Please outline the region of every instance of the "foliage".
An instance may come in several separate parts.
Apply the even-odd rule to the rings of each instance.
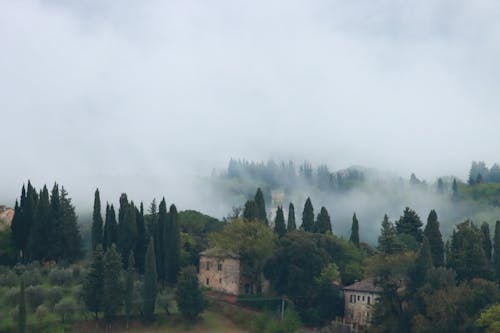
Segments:
[[[26,308],[26,299],[25,288],[25,284],[23,279],[21,279],[20,286],[19,300],[18,311],[18,332],[20,333],[24,333],[26,328],[26,321],[27,317]]]
[[[94,251],[99,244],[102,245],[103,243],[103,221],[101,213],[101,204],[99,191],[100,190],[96,189],[94,197],[94,203],[92,219],[92,251]]]
[[[477,326],[484,329],[484,333],[500,333],[500,304],[496,304],[491,306],[484,311],[480,314],[480,318],[476,322]]]
[[[293,203],[290,203],[289,206],[288,214],[287,227],[287,231],[292,231],[297,229],[295,218],[295,209]]]
[[[193,319],[203,312],[207,304],[199,285],[196,269],[194,266],[189,266],[182,269],[179,276],[176,292],[176,300],[180,313],[185,317],[189,319]]]
[[[351,234],[349,240],[351,242],[357,246],[359,247],[359,241],[360,243],[359,234],[359,223],[355,212],[353,215],[351,229]]]
[[[422,240],[423,233],[421,229],[423,225],[418,215],[415,211],[408,207],[406,207],[403,212],[403,214],[396,223],[395,227],[398,234],[405,234],[413,237],[417,242],[421,242]]]
[[[63,323],[69,318],[73,316],[77,310],[77,308],[76,303],[74,299],[70,297],[65,297],[56,304],[55,304],[54,308],[54,312],[58,314],[61,318],[61,322]]]
[[[274,223],[274,232],[279,236],[277,237],[281,237],[287,232],[286,228],[284,216],[282,207],[278,206]]]
[[[151,238],[146,252],[145,265],[145,270],[143,290],[142,294],[143,310],[144,319],[149,322],[153,320],[154,318],[155,303],[157,292],[157,279],[158,277],[156,267],[155,248],[153,239]]]
[[[110,249],[107,250],[104,256],[103,292],[103,309],[105,318],[108,320],[114,317],[119,311],[122,305],[124,289],[122,275],[122,260],[114,245],[112,245]]]
[[[439,229],[439,223],[436,211],[432,209],[428,217],[426,225],[424,231],[424,236],[428,239],[432,256],[432,261],[435,266],[444,266],[444,245],[441,233]]]
[[[314,211],[312,203],[309,197],[306,200],[303,211],[302,216],[302,222],[301,229],[305,231],[310,232],[314,231]]]
[[[177,281],[177,276],[179,272],[180,266],[180,253],[181,249],[180,230],[178,220],[178,213],[175,205],[172,204],[170,207],[168,217],[168,222],[165,228],[165,250],[166,248],[165,257],[165,271],[166,281],[172,285]]]
[[[318,214],[315,225],[314,226],[314,231],[318,233],[325,233],[329,232],[330,233],[332,232],[332,228],[330,216],[329,216],[328,212],[325,207],[321,207],[320,213]]]

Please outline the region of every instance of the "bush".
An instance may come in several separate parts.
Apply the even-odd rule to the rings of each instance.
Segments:
[[[55,305],[57,303],[62,299],[63,295],[63,291],[61,287],[56,286],[51,288],[48,291],[48,297],[51,304],[51,305]]]
[[[40,305],[44,303],[44,302],[47,297],[47,291],[41,286],[29,286],[26,290],[26,294],[27,302],[31,309],[34,310]]]
[[[13,287],[18,285],[19,283],[19,279],[16,273],[11,270],[8,270],[8,271],[1,275],[0,276],[0,286],[9,287]]]
[[[42,304],[37,307],[35,312],[35,316],[38,321],[41,321],[47,317],[50,311],[49,310],[45,305]]]
[[[164,289],[162,292],[157,295],[156,302],[156,308],[164,310],[167,315],[171,314],[170,313],[169,309],[170,310],[173,306],[175,299],[175,294],[172,290],[168,289]]]
[[[75,313],[77,309],[76,303],[74,299],[70,297],[65,297],[57,303],[54,307],[54,312],[60,316],[61,317],[61,321],[63,324],[66,320],[71,318]]]
[[[5,292],[4,297],[4,302],[6,305],[13,306],[17,306],[19,301],[19,297],[20,289],[17,287],[12,287]]]
[[[63,286],[68,285],[72,283],[72,269],[54,268],[49,274],[49,280],[50,284],[58,286]]]
[[[42,278],[40,273],[38,269],[30,271],[25,271],[22,275],[22,276],[24,279],[26,286],[34,286],[38,285],[42,283]]]

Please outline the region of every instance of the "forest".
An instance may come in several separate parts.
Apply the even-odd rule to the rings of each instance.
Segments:
[[[302,201],[294,192],[300,184],[309,184],[307,188],[337,195],[372,181],[374,173],[357,171],[331,173],[321,166],[316,172],[306,162],[296,174],[291,164],[269,166],[232,160],[227,173],[216,176],[220,182],[239,180],[251,183],[257,178],[269,186],[255,187],[222,221],[193,210],[178,211],[175,204],[155,199],[145,207],[143,202],[136,203],[124,193],[119,197],[117,206],[101,199],[99,190],[95,190],[92,217],[88,226],[78,223],[78,216],[66,188],[55,183],[50,191],[45,185],[39,191],[28,181],[14,205],[15,214],[10,227],[0,231],[0,332],[124,332],[147,327],[153,329],[201,327],[212,320],[220,323],[224,318],[245,332],[296,332],[308,328],[317,328],[325,332],[337,332],[332,323],[341,321],[347,311],[342,288],[366,278],[373,278],[380,291],[379,301],[373,307],[368,332],[497,332],[500,325],[500,221],[489,220],[477,222],[467,218],[453,225],[450,233],[443,233],[443,219],[438,208],[429,210],[423,217],[410,205],[401,206],[397,218],[392,218],[384,211],[373,217],[376,233],[373,238],[364,237],[362,217],[355,211],[350,212],[348,233],[339,232],[336,210],[309,195]],[[258,290],[250,296],[239,295],[235,306],[224,303],[197,280],[199,253],[210,248],[221,248],[237,253],[241,259],[243,275],[256,282],[269,281],[269,291]],[[473,202],[479,207],[496,207],[494,168],[476,172],[481,163],[473,162],[470,181],[465,183],[455,178],[440,178],[432,186],[412,175],[406,185],[443,197],[456,206]],[[285,195],[276,197],[273,188],[284,188]],[[329,179],[328,186],[320,189],[321,178]]]

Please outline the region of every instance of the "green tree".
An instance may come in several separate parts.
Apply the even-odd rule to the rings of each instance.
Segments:
[[[398,234],[405,234],[413,237],[417,242],[421,242],[423,235],[422,229],[423,224],[420,219],[416,212],[408,207],[406,207],[402,215],[398,221],[396,221],[396,230]]]
[[[358,247],[359,247],[359,241],[360,243],[359,234],[359,223],[355,212],[353,215],[352,222],[350,239],[349,240]]]
[[[268,226],[269,222],[267,218],[267,214],[266,209],[265,202],[262,190],[259,187],[256,192],[254,200],[256,204],[257,208],[257,218],[263,222]]]
[[[194,266],[189,266],[182,269],[180,273],[176,291],[176,300],[180,313],[185,317],[191,320],[195,318],[204,311],[206,304],[204,297],[199,285],[196,269]]]
[[[178,213],[175,205],[171,204],[169,211],[169,217],[168,222],[165,229],[165,242],[166,246],[165,263],[165,271],[167,282],[171,284],[175,284],[180,267],[180,252],[181,248],[180,239],[180,231],[178,219]]]
[[[487,222],[483,222],[480,227],[482,234],[482,243],[484,252],[488,261],[491,262],[492,256],[492,245],[489,226]]]
[[[282,237],[286,232],[286,227],[285,223],[283,210],[281,206],[278,206],[274,223],[274,232],[280,237]]]
[[[437,213],[432,209],[428,217],[426,225],[424,231],[424,236],[428,239],[432,256],[433,262],[436,267],[444,266],[444,245],[441,233],[439,229],[439,225]]]
[[[147,246],[147,236],[145,224],[144,212],[143,203],[141,202],[139,211],[136,208],[136,219],[137,239],[135,253],[135,261],[137,270],[140,274],[144,274],[144,268],[145,254]]]
[[[155,302],[157,293],[157,272],[156,267],[155,248],[153,238],[150,238],[149,244],[147,248],[145,260],[145,270],[143,292],[143,313],[145,321],[150,322],[154,319]]]
[[[497,281],[500,281],[500,221],[496,221],[495,228],[493,247],[493,260],[496,277]]]
[[[314,228],[315,232],[320,233],[332,232],[332,229],[330,217],[325,207],[321,207],[320,213],[318,214],[316,223]]]
[[[452,196],[453,198],[457,198],[458,196],[458,186],[455,178],[453,179],[452,188]]]
[[[103,246],[105,251],[109,248],[114,244],[117,245],[118,243],[118,228],[114,206],[107,204],[106,209],[105,221]]]
[[[87,275],[84,281],[83,288],[83,297],[86,308],[95,314],[95,319],[98,320],[98,313],[103,310],[104,279],[104,252],[102,246],[99,244],[94,251],[88,274]]]
[[[18,312],[18,332],[21,333],[25,333],[26,329],[26,322],[27,318],[26,307],[26,303],[25,284],[24,279],[22,276],[20,283],[19,303]]]
[[[306,200],[303,211],[302,216],[302,222],[301,229],[307,232],[313,232],[314,230],[314,211],[313,206],[309,197]]]
[[[128,257],[131,251],[135,249],[137,241],[136,209],[133,202],[128,203],[127,199],[126,194],[122,194],[120,198],[119,220],[118,229],[118,249],[121,255],[125,267],[128,267]]]
[[[480,318],[476,321],[476,325],[480,328],[484,329],[484,333],[500,333],[500,304],[496,304],[491,306],[484,311],[480,314]]]
[[[40,194],[36,212],[35,219],[30,236],[29,244],[31,256],[32,259],[42,261],[48,257],[48,251],[49,245],[47,241],[52,228],[50,224],[50,204],[48,190],[45,185],[40,193]]]
[[[289,206],[288,214],[287,227],[287,231],[289,232],[297,229],[295,219],[295,212],[293,203],[290,203]]]
[[[165,239],[166,232],[166,228],[168,221],[168,216],[166,202],[164,197],[159,204],[158,219],[157,226],[157,230],[155,234],[155,241],[154,239],[155,250],[156,266],[159,280],[163,283],[166,281],[166,268],[165,270],[166,254],[167,250],[166,245],[166,237]]]
[[[77,222],[77,217],[75,212],[75,208],[71,202],[71,199],[64,187],[61,187],[60,196],[60,203],[61,213],[59,221],[59,231],[56,236],[60,238],[58,242],[62,247],[58,250],[59,253],[58,258],[69,262],[73,262],[82,257],[82,241]]]
[[[432,256],[430,246],[428,239],[424,236],[423,241],[414,265],[412,269],[410,269],[410,287],[413,291],[420,287],[426,282],[428,273],[433,267]]]
[[[120,255],[117,251],[116,246],[113,244],[106,252],[104,256],[103,295],[103,307],[104,315],[108,322],[120,311],[123,303],[123,295],[124,289],[122,275],[122,260]]]
[[[126,274],[125,283],[125,290],[124,300],[126,320],[126,327],[129,328],[130,317],[132,313],[133,307],[134,284],[135,276],[135,265],[134,254],[132,250],[129,256],[128,262],[128,266]]]
[[[389,255],[399,253],[404,250],[404,246],[401,241],[398,237],[393,223],[389,221],[387,214],[385,214],[382,223],[381,233],[378,239],[378,250],[385,254]]]
[[[248,221],[252,221],[258,219],[259,215],[258,207],[255,201],[256,200],[247,200],[245,203],[243,213],[243,218]]]
[[[103,221],[101,213],[101,204],[99,191],[100,190],[96,189],[94,199],[93,216],[91,236],[92,238],[92,250],[95,250],[98,245],[103,243]]]
[[[22,252],[22,238],[24,231],[24,219],[23,212],[16,199],[14,211],[14,215],[10,225],[11,231],[10,236],[11,234],[11,243],[12,243],[16,253],[16,257],[20,257]],[[23,185],[23,194],[25,191]]]

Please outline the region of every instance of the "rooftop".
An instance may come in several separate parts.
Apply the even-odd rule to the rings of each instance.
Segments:
[[[374,278],[369,278],[356,282],[351,285],[344,287],[344,290],[358,291],[371,292],[378,293],[382,292],[382,288],[375,285],[375,281]]]
[[[218,248],[210,248],[200,253],[201,256],[213,257],[226,258],[230,258],[239,259],[240,257],[239,255],[232,251],[224,249]]]

